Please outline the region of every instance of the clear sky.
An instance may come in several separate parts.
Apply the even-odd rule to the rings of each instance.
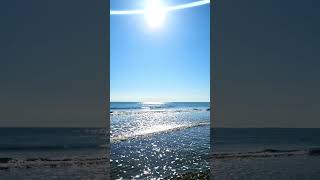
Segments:
[[[110,17],[110,31],[111,29],[110,42],[110,71],[111,101],[163,101],[167,102],[172,101],[203,101],[208,102],[210,95],[210,4],[201,6],[168,12],[165,19],[161,25],[155,28],[149,26],[144,15],[140,14],[130,15],[115,15]],[[143,1],[117,1],[113,0],[111,3],[111,9],[139,9],[144,7]],[[175,5],[191,1],[177,1],[165,1]]]

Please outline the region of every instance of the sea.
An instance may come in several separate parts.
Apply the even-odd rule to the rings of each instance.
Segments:
[[[104,128],[0,128],[0,180],[40,180],[45,179],[52,180],[56,179],[67,180],[83,180],[91,179],[104,180],[108,174],[109,160],[107,154],[107,136]]]
[[[192,179],[202,179],[193,177],[197,174],[205,174],[212,179],[224,180],[243,179],[257,179],[261,180],[274,179],[304,179],[317,180],[320,176],[320,129],[314,128],[210,128],[210,107],[208,102],[197,103],[193,102],[170,103],[144,102],[129,103],[121,102],[113,102],[110,109],[111,131],[106,133],[105,128],[0,128],[0,179],[11,180],[22,180],[59,179],[63,180],[108,179],[152,179],[188,179],[186,174],[193,174]]]
[[[106,132],[105,127],[99,128],[0,128],[0,179],[11,180],[28,180],[57,179],[66,180],[109,179],[154,179],[169,179],[177,177],[188,172],[201,172],[209,170],[210,127],[209,116],[210,112],[209,103],[132,103],[117,102],[111,103],[110,116],[111,132]]]
[[[211,156],[210,161],[212,166],[211,173],[213,179],[231,180],[236,179],[253,179],[266,180],[270,179],[295,180],[305,179],[310,180],[317,180],[320,176],[320,129],[316,128],[211,128]]]
[[[208,102],[171,102],[167,103],[149,102],[113,102],[110,109],[111,123],[110,142],[111,140],[111,179],[167,179],[178,178],[187,173],[199,173],[209,171],[210,167],[209,157],[210,155],[210,106]]]

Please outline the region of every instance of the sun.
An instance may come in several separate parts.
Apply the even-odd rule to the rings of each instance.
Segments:
[[[166,18],[166,10],[161,1],[162,0],[146,0],[145,15],[145,17],[146,21],[150,28],[158,28],[162,26]]]

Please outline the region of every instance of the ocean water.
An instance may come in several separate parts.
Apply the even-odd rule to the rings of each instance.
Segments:
[[[208,172],[210,164],[213,179],[267,179],[306,179],[317,180],[320,176],[320,129],[261,128],[240,129],[224,128],[210,129],[209,117],[210,111],[207,103],[149,104],[137,104],[131,103],[122,105],[117,102],[111,112],[111,132],[110,136],[111,146],[106,145],[109,140],[109,134],[102,128],[0,128],[0,179],[9,179],[16,180],[33,179],[37,180],[44,179],[104,179],[111,174],[111,179],[168,179],[189,173]],[[111,147],[111,160],[106,155]],[[111,161],[111,173],[107,170]],[[209,152],[210,140],[211,135],[211,147]],[[131,104],[135,108],[130,108]]]
[[[209,162],[210,136],[210,114],[209,103],[124,103],[112,102],[110,111],[111,121],[111,130],[110,134],[111,148],[111,179],[154,179],[178,177],[189,172],[197,173],[209,170],[210,166]]]
[[[282,179],[286,180],[293,179],[319,179],[320,175],[320,167],[316,164],[320,164],[320,129],[310,129],[278,128],[255,128],[243,129],[221,128],[211,129],[211,149],[212,177],[215,179],[226,179],[230,180],[235,179]]]
[[[107,137],[104,129],[92,128],[0,128],[0,179],[55,179],[104,179],[108,173],[107,170],[109,159],[106,158],[106,143]]]

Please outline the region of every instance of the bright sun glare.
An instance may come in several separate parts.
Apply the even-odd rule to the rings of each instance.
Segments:
[[[166,10],[161,1],[162,0],[146,0],[145,15],[146,20],[149,27],[153,28],[157,28],[161,26],[164,22],[166,17]]]

